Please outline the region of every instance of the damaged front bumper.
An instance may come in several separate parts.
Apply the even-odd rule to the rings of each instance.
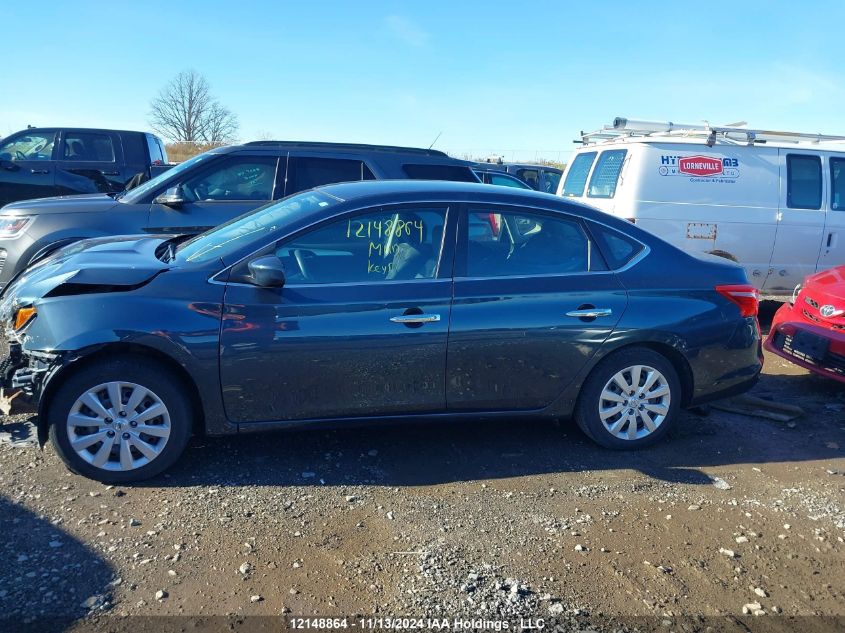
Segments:
[[[61,354],[41,351],[27,351],[19,341],[7,334],[8,346],[8,353],[0,362],[0,411],[7,414],[12,399],[22,396],[28,401],[37,402],[40,398],[48,377],[60,364]]]

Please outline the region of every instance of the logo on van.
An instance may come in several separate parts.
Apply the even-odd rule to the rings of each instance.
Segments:
[[[740,174],[739,163],[738,159],[730,157],[717,157],[698,155],[690,156],[668,155],[660,155],[660,161],[659,172],[661,176],[683,176],[688,177],[690,182],[734,183]]]
[[[723,174],[723,163],[721,159],[717,159],[705,156],[692,156],[682,158],[678,160],[678,172],[685,174],[703,177],[719,175]]]

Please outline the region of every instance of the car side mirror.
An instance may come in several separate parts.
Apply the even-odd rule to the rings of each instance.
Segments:
[[[258,258],[253,260],[248,263],[249,275],[249,281],[256,286],[270,288],[281,288],[286,282],[284,265],[280,259],[276,256],[271,255]]]
[[[167,189],[164,193],[156,197],[153,201],[154,204],[158,204],[170,207],[176,209],[180,208],[185,202],[185,200],[181,186],[176,186]]]

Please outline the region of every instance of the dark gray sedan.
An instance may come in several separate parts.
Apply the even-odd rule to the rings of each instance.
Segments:
[[[197,237],[140,236],[82,242],[50,256],[8,286],[0,301],[0,315],[14,343],[1,371],[6,389],[21,389],[38,401],[38,436],[43,444],[49,437],[69,469],[103,482],[128,483],[158,474],[176,461],[192,433],[215,435],[324,423],[388,419],[508,417],[521,419],[572,417],[591,438],[609,448],[640,448],[659,440],[677,421],[679,408],[747,389],[756,379],[762,364],[756,293],[740,267],[722,259],[700,260],[623,221],[550,195],[478,184],[386,181],[333,185],[301,193],[242,216]]]

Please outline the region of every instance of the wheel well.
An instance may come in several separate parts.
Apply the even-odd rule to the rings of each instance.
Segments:
[[[665,357],[672,365],[678,375],[681,385],[682,392],[681,405],[684,406],[688,405],[692,398],[694,387],[694,383],[692,371],[686,358],[676,349],[670,345],[664,343],[654,342],[639,342],[626,345],[615,350],[603,358],[607,358],[621,351],[639,347],[649,349]]]
[[[734,262],[739,263],[739,259],[732,254],[726,251],[719,249],[715,249],[717,250],[708,251],[708,255],[709,254],[727,259]]]
[[[170,369],[183,384],[194,414],[193,433],[199,435],[204,432],[204,416],[198,389],[195,383],[183,366],[169,356],[155,349],[131,343],[114,343],[100,347],[79,359],[60,369],[48,382],[40,400],[38,420],[38,434],[41,444],[45,443],[49,433],[48,412],[53,395],[73,372],[105,359],[113,359],[117,357],[132,357],[152,361]]]

